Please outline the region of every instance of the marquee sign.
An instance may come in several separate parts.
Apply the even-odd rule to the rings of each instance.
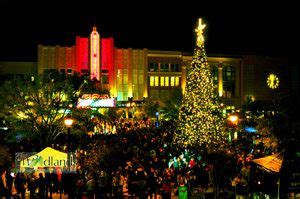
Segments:
[[[115,98],[109,98],[109,96],[108,95],[92,94],[85,94],[80,98],[78,99],[77,108],[92,108],[109,107],[114,107],[116,106],[116,102]]]

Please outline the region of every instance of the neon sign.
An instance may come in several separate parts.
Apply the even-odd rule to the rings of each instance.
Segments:
[[[84,96],[83,94],[81,98],[83,99],[87,99],[85,100],[90,99],[94,99],[92,100],[97,99],[107,99],[110,97],[106,94],[101,95],[99,94],[84,94]]]
[[[100,62],[99,64],[100,56],[100,47],[99,49],[100,41],[100,36],[97,31],[95,26],[94,28],[93,26],[93,30],[90,37],[91,44],[90,57],[90,65],[91,79],[93,80],[94,78],[98,80],[100,80]]]

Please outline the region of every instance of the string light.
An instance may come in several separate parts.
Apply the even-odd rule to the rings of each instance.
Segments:
[[[203,29],[204,29],[206,25],[201,23],[201,19],[199,19],[199,24],[196,30],[197,36],[197,40],[193,58],[191,65],[188,67],[187,82],[183,98],[183,101],[179,113],[179,130],[175,137],[175,141],[179,144],[185,146],[185,147],[199,145],[219,146],[225,142],[225,133],[222,127],[224,123],[220,107],[219,108],[218,99],[216,91],[216,86],[214,85],[210,67],[209,67],[205,50],[204,45]]]

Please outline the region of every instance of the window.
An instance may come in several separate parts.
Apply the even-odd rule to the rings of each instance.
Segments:
[[[67,74],[72,74],[72,69],[68,68],[67,70]]]
[[[235,80],[235,68],[231,66],[227,66],[223,68],[223,79],[224,81],[231,80]]]
[[[155,86],[159,86],[159,77],[157,76],[155,76],[155,81],[154,79],[155,83]]]
[[[171,71],[174,72],[180,72],[180,69],[179,64],[175,63],[177,64],[172,63],[171,66]]]
[[[170,85],[171,87],[175,86],[175,77],[173,76],[171,76],[171,81]]]
[[[65,73],[66,72],[65,69],[60,69],[60,73]]]
[[[160,66],[160,72],[169,72],[169,64],[167,63],[161,63]]]
[[[165,79],[164,81],[165,77],[161,76],[160,79],[160,86],[165,86]]]
[[[150,86],[154,86],[154,76],[150,76]]]
[[[213,65],[212,68],[212,73],[214,82],[217,82],[218,80],[218,65]]]
[[[158,63],[149,63],[149,70],[148,68],[149,72],[158,72]]]
[[[151,88],[153,86],[159,86],[159,76],[150,76],[150,84]]]
[[[109,84],[109,80],[108,75],[102,75],[102,79],[101,77],[102,81],[102,84]]]
[[[228,66],[223,67],[223,83],[224,93],[224,97],[227,98],[235,97],[235,68],[232,66]]]
[[[175,86],[179,86],[179,77],[175,77]]]
[[[109,71],[107,70],[101,70],[101,73],[109,73]]]
[[[167,75],[165,78],[165,86],[169,86],[169,77]]]

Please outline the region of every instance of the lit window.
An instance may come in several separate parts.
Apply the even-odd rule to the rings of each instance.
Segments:
[[[171,80],[170,86],[173,86],[171,87],[175,86],[175,77],[173,76],[172,75]]]
[[[155,76],[155,86],[159,86],[159,77],[157,76]]]
[[[154,76],[150,76],[150,86],[154,86]]]
[[[166,77],[161,76],[160,79],[160,86],[165,86],[164,78]]]
[[[169,76],[165,77],[165,86],[169,86],[169,77],[167,77]]]
[[[175,77],[175,86],[179,86],[179,77]]]

